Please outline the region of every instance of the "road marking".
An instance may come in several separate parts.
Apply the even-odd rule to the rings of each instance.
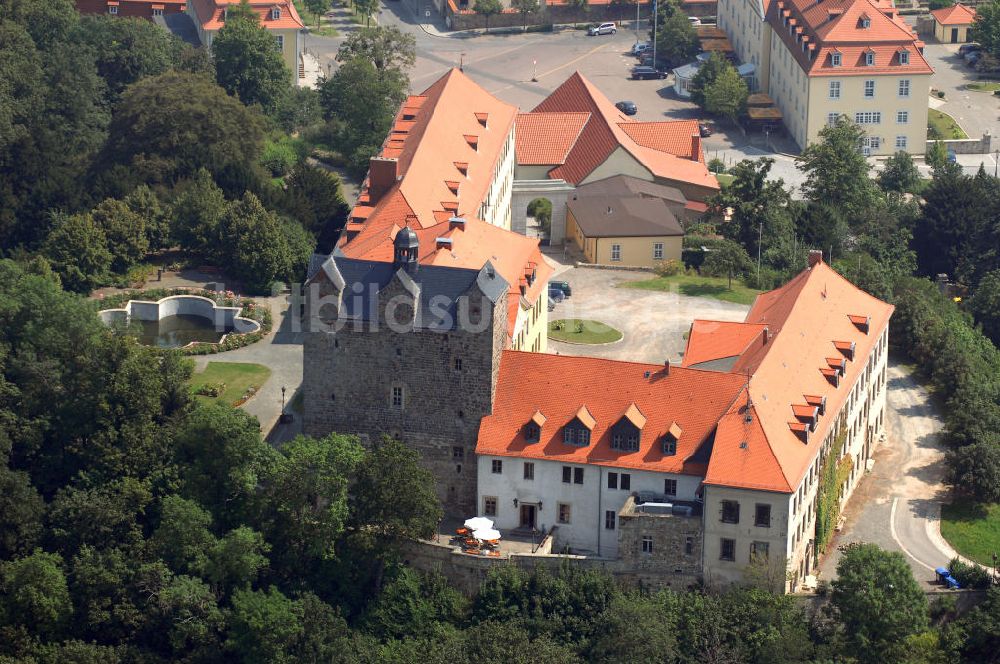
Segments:
[[[544,77],[573,65],[579,62],[593,54],[609,46],[613,42],[606,42],[573,59],[559,66],[544,72],[536,74],[535,78],[540,79]],[[491,94],[496,94],[500,92],[511,88],[524,82],[520,81],[517,83],[507,85],[490,91]]]
[[[898,501],[898,497],[894,497],[893,500],[890,513],[890,529],[891,537],[902,550],[903,552],[917,563],[930,571],[934,572],[936,568],[928,565],[919,559],[906,548],[898,537],[896,532],[895,519],[896,510]]]
[[[534,40],[488,55],[484,55],[480,58],[465,60],[463,66],[467,66],[486,60],[498,57],[529,46],[537,44],[540,40]],[[434,77],[439,78],[441,74],[445,73],[456,67],[453,64],[452,66],[434,71],[411,79],[411,82],[427,78]],[[450,51],[447,53],[456,53]]]

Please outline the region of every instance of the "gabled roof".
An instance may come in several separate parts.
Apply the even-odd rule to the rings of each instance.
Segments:
[[[705,473],[705,463],[692,458],[699,449],[709,444],[717,421],[740,391],[745,379],[735,375],[673,367],[665,374],[663,366],[584,357],[505,351],[502,356],[492,414],[484,417],[480,425],[476,454],[541,459],[570,463],[582,463],[699,475]],[[611,450],[611,429],[633,405],[645,418],[638,452]],[[589,445],[584,448],[563,443],[562,427],[577,417],[582,398],[586,398],[586,406],[594,421]],[[524,439],[524,426],[538,409],[547,414],[539,442],[531,444]],[[662,438],[673,427],[681,430],[675,455],[663,455]]]
[[[753,341],[761,336],[767,325],[741,322],[708,320],[696,319],[691,326],[681,366],[689,367],[742,355]]]
[[[560,165],[565,163],[566,158],[590,117],[590,112],[570,112],[566,113],[555,112],[551,113],[519,113],[516,122],[516,162],[521,165]]]
[[[685,149],[678,149],[681,156],[636,142],[629,132],[639,133],[638,129],[626,131],[621,125],[636,124],[619,112],[611,102],[579,72],[575,72],[534,109],[531,113],[589,113],[590,117],[563,163],[550,171],[550,177],[576,184],[580,183],[618,149],[625,150],[654,177],[670,179],[714,189],[718,189],[718,182],[701,161],[692,160],[690,143]],[[667,147],[666,136],[669,132],[662,127],[649,132],[662,147]],[[680,121],[683,132],[690,121]]]
[[[269,29],[301,29],[305,27],[295,8],[293,3],[286,0],[252,0],[249,4],[258,15],[263,26]],[[198,20],[203,30],[220,30],[225,24],[225,12],[227,7],[240,4],[242,0],[190,0]],[[272,19],[271,14],[273,8],[281,9],[279,19]]]
[[[655,198],[601,196],[589,196],[566,202],[567,206],[580,229],[586,237],[596,238],[603,237],[647,237],[682,236],[684,232],[674,214],[662,199]]]
[[[701,149],[697,154],[692,154],[692,136],[700,136],[698,120],[676,120],[674,121],[644,122],[632,122],[620,123],[619,127],[637,143],[645,147],[675,155],[686,159],[699,161],[704,163],[704,153]]]
[[[936,22],[942,25],[952,26],[957,25],[970,25],[974,22],[976,15],[976,10],[959,3],[949,7],[941,8],[930,12]]]

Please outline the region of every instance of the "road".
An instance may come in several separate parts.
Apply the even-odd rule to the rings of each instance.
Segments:
[[[957,554],[940,536],[941,503],[946,497],[946,489],[942,480],[944,451],[939,437],[942,421],[927,391],[912,374],[911,370],[890,358],[887,388],[887,440],[875,452],[873,470],[864,476],[847,506],[845,527],[832,543],[831,552],[821,564],[821,578],[832,579],[840,556],[835,547],[850,542],[872,542],[888,550],[900,551],[905,555],[917,579],[928,585],[934,582],[934,568],[945,564]]]

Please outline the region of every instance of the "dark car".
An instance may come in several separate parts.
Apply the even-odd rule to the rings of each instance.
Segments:
[[[981,58],[982,54],[982,51],[972,51],[964,54],[964,60],[968,66],[973,67],[976,65]]]
[[[615,104],[615,107],[623,113],[630,116],[637,114],[637,107],[635,103],[631,101],[620,101]]]
[[[981,45],[974,43],[968,43],[960,46],[958,52],[959,57],[963,57],[969,53],[978,51],[982,50]]]
[[[550,281],[548,285],[550,290],[557,289],[563,293],[565,297],[570,297],[572,293],[571,287],[569,283],[565,281]]]
[[[666,73],[658,70],[651,66],[640,65],[635,67],[631,70],[631,79],[636,80],[661,79],[665,79],[667,75]]]
[[[699,123],[699,133],[702,138],[710,137],[713,133],[712,127],[709,124],[703,123]]]
[[[561,289],[554,287],[550,283],[548,290],[549,302],[557,304],[561,302],[565,299],[565,295]]]

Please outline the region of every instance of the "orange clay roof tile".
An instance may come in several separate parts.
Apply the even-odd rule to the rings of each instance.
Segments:
[[[700,475],[705,469],[704,462],[692,457],[709,440],[718,420],[741,389],[743,378],[730,374],[672,367],[666,375],[663,366],[584,357],[505,351],[502,356],[493,413],[482,419],[476,451],[478,455],[531,458]],[[648,418],[642,428],[639,451],[628,452],[611,449],[611,426],[618,422],[632,403]],[[579,414],[581,393],[587,395],[587,409],[594,421],[589,446],[577,447],[563,443],[562,428]],[[539,442],[531,444],[525,440],[524,427],[539,409],[547,414]],[[664,455],[660,439],[673,426],[683,427],[675,455]]]
[[[742,322],[714,321],[697,319],[692,324],[682,362],[683,366],[688,367],[711,361],[742,355],[752,341],[759,337],[768,326],[764,324],[750,324]]]
[[[930,12],[937,23],[948,26],[963,25],[971,25],[974,21],[976,17],[976,10],[959,3],[948,7],[938,9]]]
[[[632,122],[620,123],[619,127],[637,143],[645,147],[664,152],[686,159],[704,162],[704,152],[700,150],[698,155],[692,155],[692,136],[700,135],[698,120],[677,120],[675,121],[645,122]]]
[[[590,117],[590,113],[585,112],[551,113],[532,112],[518,114],[516,124],[516,157],[519,165],[559,165],[565,163],[566,158]]]
[[[305,27],[295,8],[294,4],[285,0],[268,0],[264,3],[260,0],[253,0],[249,4],[258,15],[263,26],[269,29],[301,29]],[[203,30],[220,30],[225,24],[224,12],[228,6],[241,4],[241,0],[191,0],[197,19]],[[272,18],[272,8],[280,8],[280,16],[276,19]]]

